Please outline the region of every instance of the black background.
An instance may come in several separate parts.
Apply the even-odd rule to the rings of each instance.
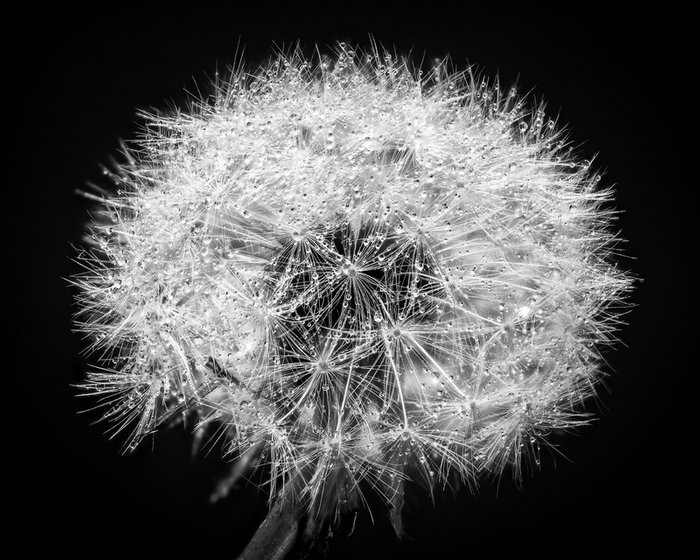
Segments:
[[[660,551],[670,555],[687,534],[680,510],[692,485],[694,464],[684,465],[695,444],[684,432],[684,413],[694,407],[688,385],[698,367],[684,365],[694,350],[689,337],[696,290],[691,290],[692,183],[687,174],[698,162],[681,158],[684,137],[671,130],[674,125],[691,128],[694,91],[688,81],[693,73],[678,40],[682,38],[680,22],[690,16],[672,8],[598,7],[588,4],[574,9],[530,4],[512,9],[465,2],[462,8],[431,2],[419,8],[300,5],[282,10],[272,5],[197,4],[184,8],[166,2],[138,5],[95,3],[92,8],[32,6],[11,12],[4,25],[5,139],[9,141],[2,174],[5,197],[3,294],[10,307],[4,316],[8,362],[3,372],[2,506],[0,524],[27,554],[41,550],[81,557],[142,556],[235,558],[265,514],[265,505],[250,487],[211,507],[212,475],[223,470],[216,454],[190,458],[189,437],[181,428],[164,432],[129,456],[119,455],[121,441],[109,441],[91,414],[77,414],[87,405],[70,385],[84,379],[81,337],[71,333],[72,295],[63,279],[74,272],[71,243],[79,243],[89,204],[73,193],[88,181],[102,181],[98,165],[117,152],[119,138],[132,138],[137,130],[136,109],[186,103],[186,93],[233,61],[239,39],[249,63],[260,62],[273,53],[272,44],[330,45],[336,39],[367,47],[370,31],[383,45],[430,58],[449,53],[457,68],[472,65],[547,100],[550,112],[569,125],[584,157],[597,154],[608,184],[616,184],[620,223],[630,257],[621,264],[645,280],[637,285],[628,325],[620,335],[627,345],[607,354],[612,373],[601,399],[602,414],[594,426],[556,441],[568,459],[545,458],[541,471],[526,478],[520,490],[506,477],[498,485],[486,483],[475,497],[465,491],[440,495],[435,506],[419,495],[406,506],[406,526],[413,540],[398,544],[380,509],[375,511],[375,525],[361,515],[354,535],[331,550],[331,558],[427,557],[436,554],[455,559],[484,554],[546,558]]]

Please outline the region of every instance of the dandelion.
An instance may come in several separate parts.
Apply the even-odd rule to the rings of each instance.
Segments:
[[[298,50],[279,55],[252,75],[239,68],[225,81],[216,79],[214,100],[196,100],[188,111],[145,113],[142,136],[124,149],[125,161],[104,171],[119,186],[116,195],[87,195],[100,201],[100,211],[90,230],[90,246],[77,255],[84,270],[72,280],[79,289],[78,329],[90,337],[97,364],[83,388],[98,396],[114,433],[123,434],[130,450],[161,425],[189,414],[198,431],[222,439],[233,469],[214,497],[224,496],[235,481],[256,469],[265,479],[271,511],[242,556],[282,558],[298,540],[313,544],[343,517],[360,509],[369,491],[382,495],[399,535],[405,481],[413,479],[439,491],[459,480],[471,486],[484,475],[499,476],[509,464],[517,478],[526,464],[537,465],[552,432],[585,425],[591,418],[581,404],[594,393],[601,374],[601,349],[613,343],[631,278],[613,262],[620,239],[612,230],[611,189],[602,187],[589,162],[577,160],[565,133],[539,106],[530,110],[516,93],[467,72],[448,72],[444,60],[426,72],[380,48],[360,53],[340,42],[334,56],[311,62]]]

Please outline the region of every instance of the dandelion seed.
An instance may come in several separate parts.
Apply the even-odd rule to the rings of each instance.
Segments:
[[[580,164],[566,150],[566,135],[537,107],[530,113],[512,89],[509,95],[466,72],[449,74],[442,60],[427,74],[412,71],[407,61],[377,50],[366,54],[340,44],[334,58],[325,57],[315,65],[297,51],[279,56],[253,76],[237,71],[227,83],[217,80],[214,102],[196,101],[189,112],[144,115],[146,127],[113,174],[120,182],[119,195],[102,200],[101,216],[92,228],[93,247],[77,255],[85,271],[72,280],[80,289],[78,327],[90,337],[101,364],[84,386],[101,399],[115,432],[128,432],[126,448],[131,449],[160,425],[196,409],[198,431],[209,429],[225,440],[234,470],[217,490],[216,499],[253,468],[265,473],[272,506],[270,516],[243,556],[265,555],[264,532],[275,530],[296,538],[299,517],[307,516],[307,537],[312,542],[341,515],[356,512],[370,488],[384,497],[399,534],[404,480],[415,479],[437,488],[455,473],[469,485],[482,474],[498,474],[511,464],[517,477],[528,456],[536,467],[550,431],[585,425],[590,419],[580,406],[595,390],[602,346],[613,344],[631,279],[613,263],[620,239],[612,232],[611,189],[601,188],[588,160]]]

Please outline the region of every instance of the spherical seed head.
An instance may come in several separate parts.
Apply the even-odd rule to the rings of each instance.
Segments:
[[[197,411],[200,428],[223,426],[230,454],[242,463],[264,465],[272,496],[287,486],[293,497],[329,511],[357,505],[358,482],[366,480],[391,502],[405,477],[418,478],[432,484],[456,473],[469,481],[481,473],[499,473],[509,462],[519,471],[523,456],[535,458],[550,431],[579,425],[589,420],[578,405],[595,391],[600,347],[612,343],[630,278],[610,260],[619,239],[609,230],[611,190],[602,188],[589,162],[575,160],[563,134],[540,106],[528,112],[517,95],[475,78],[470,72],[448,74],[442,62],[425,74],[385,51],[357,52],[341,44],[334,58],[313,63],[296,51],[277,57],[253,76],[238,71],[217,86],[214,102],[196,102],[189,112],[147,115],[142,137],[126,151],[127,161],[110,173],[119,185],[119,195],[104,200],[103,217],[92,228],[93,249],[78,256],[87,271],[76,278],[83,312],[79,327],[92,336],[105,361],[85,385],[110,403],[105,416],[131,428],[131,447],[161,423],[188,409]]]

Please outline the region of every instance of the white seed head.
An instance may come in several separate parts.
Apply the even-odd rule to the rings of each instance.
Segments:
[[[216,427],[239,462],[267,472],[272,496],[291,483],[296,500],[335,500],[329,507],[338,508],[362,480],[392,501],[399,480],[412,477],[439,484],[455,473],[469,482],[483,472],[497,474],[510,463],[518,474],[523,458],[539,459],[539,447],[553,430],[573,428],[590,420],[580,403],[595,392],[601,348],[613,342],[631,279],[612,261],[619,240],[611,230],[610,189],[602,188],[589,162],[576,160],[563,133],[539,106],[528,110],[520,98],[467,72],[449,74],[441,63],[425,74],[385,51],[357,52],[341,44],[335,56],[314,63],[297,51],[280,55],[253,75],[236,70],[227,82],[217,82],[213,101],[196,101],[188,111],[146,115],[142,136],[125,149],[126,161],[109,171],[120,192],[102,201],[101,216],[91,227],[92,246],[78,256],[86,271],[73,280],[80,289],[79,328],[92,337],[102,363],[85,385],[103,398],[116,430],[128,428],[130,448],[159,425],[190,409],[198,415],[198,428]]]

